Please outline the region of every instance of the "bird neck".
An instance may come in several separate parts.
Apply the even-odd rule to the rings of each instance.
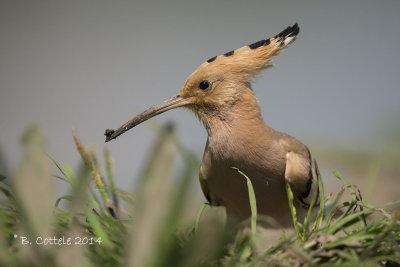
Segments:
[[[222,106],[204,107],[195,111],[196,114],[204,124],[210,138],[225,139],[229,139],[231,143],[237,138],[243,139],[243,135],[253,135],[261,132],[265,133],[273,130],[264,122],[258,102],[252,90],[247,90],[247,92],[241,94],[231,103]]]

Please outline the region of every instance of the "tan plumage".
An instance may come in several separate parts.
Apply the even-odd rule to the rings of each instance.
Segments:
[[[203,123],[209,133],[199,174],[201,187],[209,203],[216,206],[220,205],[225,206],[230,223],[240,222],[250,216],[249,198],[245,180],[233,167],[240,169],[251,179],[255,192],[258,212],[274,219],[275,223],[265,224],[270,227],[278,225],[286,227],[292,224],[285,188],[285,178],[289,183],[295,196],[299,219],[303,217],[317,189],[318,167],[308,148],[295,138],[272,129],[263,120],[257,99],[250,85],[251,79],[261,70],[272,66],[271,59],[292,42],[300,31],[296,23],[271,39],[266,39],[210,59],[199,66],[188,78],[179,94],[143,112],[116,130],[106,130],[106,141],[111,140],[138,124],[158,114],[174,108],[184,106],[192,110]]]

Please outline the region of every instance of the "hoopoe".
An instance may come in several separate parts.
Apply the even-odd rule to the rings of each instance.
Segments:
[[[250,178],[255,191],[258,213],[269,216],[275,222],[266,224],[266,228],[278,226],[287,227],[293,225],[285,187],[286,178],[294,194],[298,219],[304,218],[314,195],[318,194],[315,207],[319,205],[318,186],[317,178],[319,174],[317,163],[306,146],[290,135],[274,130],[264,122],[257,99],[251,87],[251,79],[262,70],[272,66],[271,59],[295,40],[299,32],[297,23],[269,39],[265,39],[212,58],[203,63],[189,76],[179,94],[164,101],[148,109],[123,125],[117,131],[106,129],[106,142],[114,139],[126,131],[156,115],[178,107],[188,107],[202,121],[208,133],[208,137],[199,173],[201,189],[211,206],[225,206],[229,223],[234,224],[242,221],[251,216],[248,192],[245,179],[234,167],[239,169]]]

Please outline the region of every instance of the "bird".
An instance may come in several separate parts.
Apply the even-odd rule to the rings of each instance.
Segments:
[[[263,225],[267,228],[280,228],[293,227],[293,220],[286,191],[286,183],[288,183],[293,193],[297,217],[300,220],[304,219],[314,198],[315,207],[319,206],[318,178],[320,175],[316,161],[307,146],[288,134],[272,129],[263,119],[258,101],[251,85],[252,80],[262,70],[273,66],[272,59],[295,40],[299,33],[299,27],[297,23],[271,38],[264,39],[209,59],[203,63],[189,76],[178,94],[142,112],[116,130],[109,129],[105,130],[106,142],[112,140],[133,127],[163,112],[183,106],[193,111],[203,124],[208,134],[199,174],[200,185],[206,199],[211,206],[224,206],[229,224],[236,225],[251,217],[251,211],[246,180],[237,170],[241,171],[250,179],[254,189],[258,214],[264,215],[271,219]]]

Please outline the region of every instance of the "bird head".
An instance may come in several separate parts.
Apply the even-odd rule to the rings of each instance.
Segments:
[[[184,84],[179,94],[164,101],[152,107],[138,115],[123,125],[117,130],[105,130],[106,142],[114,139],[126,131],[139,124],[157,115],[169,110],[180,107],[186,107],[192,109],[196,115],[200,118],[207,127],[209,118],[220,118],[226,120],[226,115],[224,111],[232,112],[233,108],[241,103],[243,107],[250,107],[256,105],[258,111],[258,104],[250,85],[251,80],[263,69],[273,66],[271,59],[295,40],[296,37],[299,32],[299,27],[296,23],[270,39],[265,39],[226,53],[222,55],[211,58],[199,66],[188,78]]]

